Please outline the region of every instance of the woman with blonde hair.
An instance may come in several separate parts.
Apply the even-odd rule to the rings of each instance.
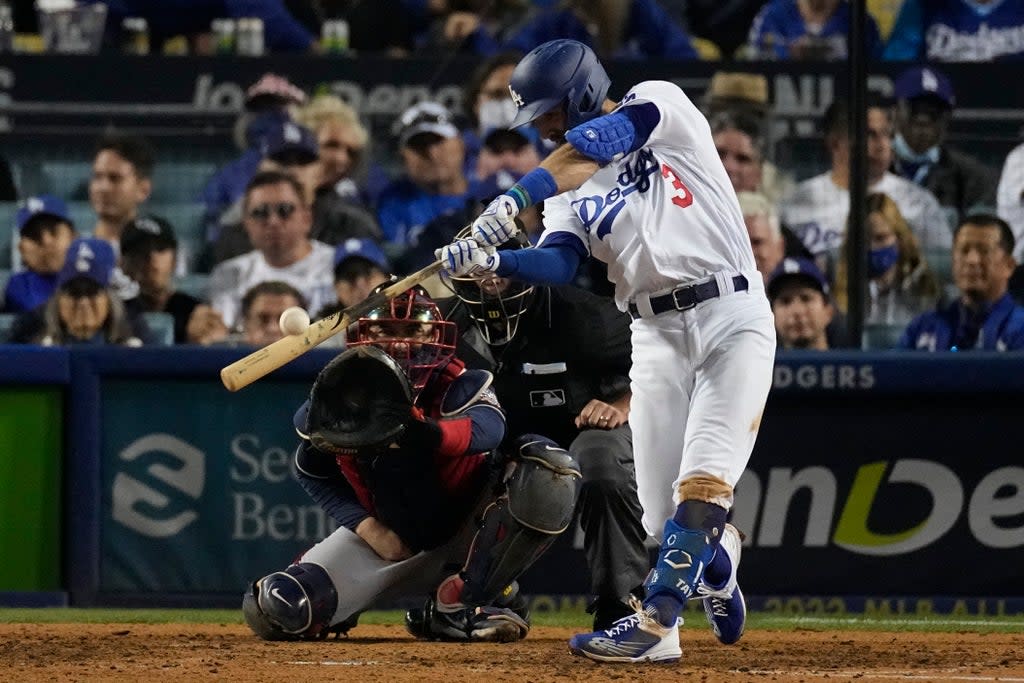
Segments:
[[[866,235],[870,248],[868,259],[869,291],[868,309],[865,314],[865,324],[907,325],[917,315],[933,308],[939,294],[938,282],[923,257],[917,240],[893,199],[883,193],[871,193],[866,198]],[[848,240],[851,230],[849,224],[836,271],[834,296],[839,309],[845,313],[847,309],[847,258]]]
[[[328,94],[318,94],[310,102],[299,110],[296,116],[297,121],[311,130],[316,135],[322,169],[322,187],[331,188],[341,197],[358,202],[362,201],[356,177],[363,171],[362,165],[369,142],[369,134],[358,118],[356,111],[337,96]]]

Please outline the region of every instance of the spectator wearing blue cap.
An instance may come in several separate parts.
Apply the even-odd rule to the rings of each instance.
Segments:
[[[11,336],[12,342],[36,344],[46,346],[115,344],[129,346],[138,346],[152,341],[148,329],[140,318],[127,313],[123,303],[111,286],[116,262],[115,252],[108,241],[95,238],[76,239],[68,248],[63,266],[57,276],[57,289],[53,297],[40,307],[22,314],[16,321]]]
[[[834,316],[835,310],[829,296],[829,286],[823,274],[811,260],[800,258],[785,258],[769,277],[766,288],[775,318],[775,324],[780,348],[788,350],[800,349],[825,351],[830,348],[826,329]]]
[[[273,73],[266,73],[246,90],[245,109],[235,124],[235,143],[242,152],[238,157],[216,171],[207,182],[201,193],[201,200],[205,207],[202,221],[207,241],[212,244],[218,239],[222,223],[222,217],[243,195],[247,184],[255,174],[265,155],[268,139],[283,123],[291,119],[291,109],[306,103],[306,93],[286,78]],[[210,268],[213,253],[211,249],[204,257],[203,267]]]
[[[52,296],[57,286],[57,275],[63,265],[68,247],[77,235],[65,203],[56,196],[43,195],[26,199],[19,207],[14,221],[19,234],[18,249],[25,270],[14,274],[8,281],[4,294],[4,312],[17,313],[31,310],[42,304]]]
[[[994,171],[972,157],[946,144],[949,125],[956,102],[952,83],[946,75],[934,67],[917,67],[909,68],[897,77],[894,84],[895,105],[892,172],[929,190],[942,206],[956,213],[958,220],[980,207],[988,209],[995,204],[996,175]]]
[[[381,247],[373,240],[367,239],[350,238],[336,247],[334,263],[334,286],[340,308],[346,308],[362,301],[379,285],[390,280],[391,266]]]

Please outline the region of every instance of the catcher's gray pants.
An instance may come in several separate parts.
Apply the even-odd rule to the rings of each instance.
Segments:
[[[381,600],[411,595],[432,593],[444,578],[458,569],[463,563],[477,527],[471,521],[447,544],[433,550],[421,552],[406,560],[394,562],[381,559],[372,548],[355,533],[342,527],[308,550],[298,561],[314,563],[324,568],[334,585],[338,598],[338,605],[331,622],[332,626],[370,607]]]
[[[642,524],[642,510],[638,500],[633,461],[632,433],[628,424],[612,430],[591,429],[582,431],[571,444],[569,452],[579,464],[583,475],[583,482],[577,509],[580,525],[584,533],[584,549],[591,575],[591,592],[598,597],[623,599],[631,589],[641,585],[650,567],[645,541],[649,537]]]

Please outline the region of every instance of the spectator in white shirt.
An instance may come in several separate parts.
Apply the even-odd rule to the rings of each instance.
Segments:
[[[242,298],[251,287],[264,281],[281,281],[293,286],[303,295],[311,310],[317,310],[324,305],[334,301],[333,272],[334,248],[309,238],[313,216],[304,198],[303,188],[293,176],[277,171],[259,172],[248,184],[243,201],[243,225],[255,249],[219,264],[211,273],[209,290],[211,304],[222,316],[229,328],[237,328]]]
[[[848,135],[849,107],[845,101],[837,99],[826,110],[824,118],[825,139],[831,159],[831,170],[800,183],[794,192],[780,204],[783,223],[795,232],[818,261],[826,263],[837,254],[844,240],[849,206],[850,141]],[[892,161],[892,125],[889,110],[873,102],[867,109],[867,182],[869,192],[884,193],[894,200],[923,249],[950,249],[952,244],[952,233],[949,220],[935,197],[925,189],[888,171]]]

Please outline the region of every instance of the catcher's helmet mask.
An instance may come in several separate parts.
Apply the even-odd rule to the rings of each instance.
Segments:
[[[405,373],[412,384],[414,395],[418,395],[435,371],[449,362],[454,355],[457,339],[457,328],[454,323],[445,321],[438,307],[422,287],[414,287],[360,318],[349,330],[348,347],[353,348],[373,346],[381,349],[395,360]],[[376,287],[374,294],[393,283],[388,282]]]

